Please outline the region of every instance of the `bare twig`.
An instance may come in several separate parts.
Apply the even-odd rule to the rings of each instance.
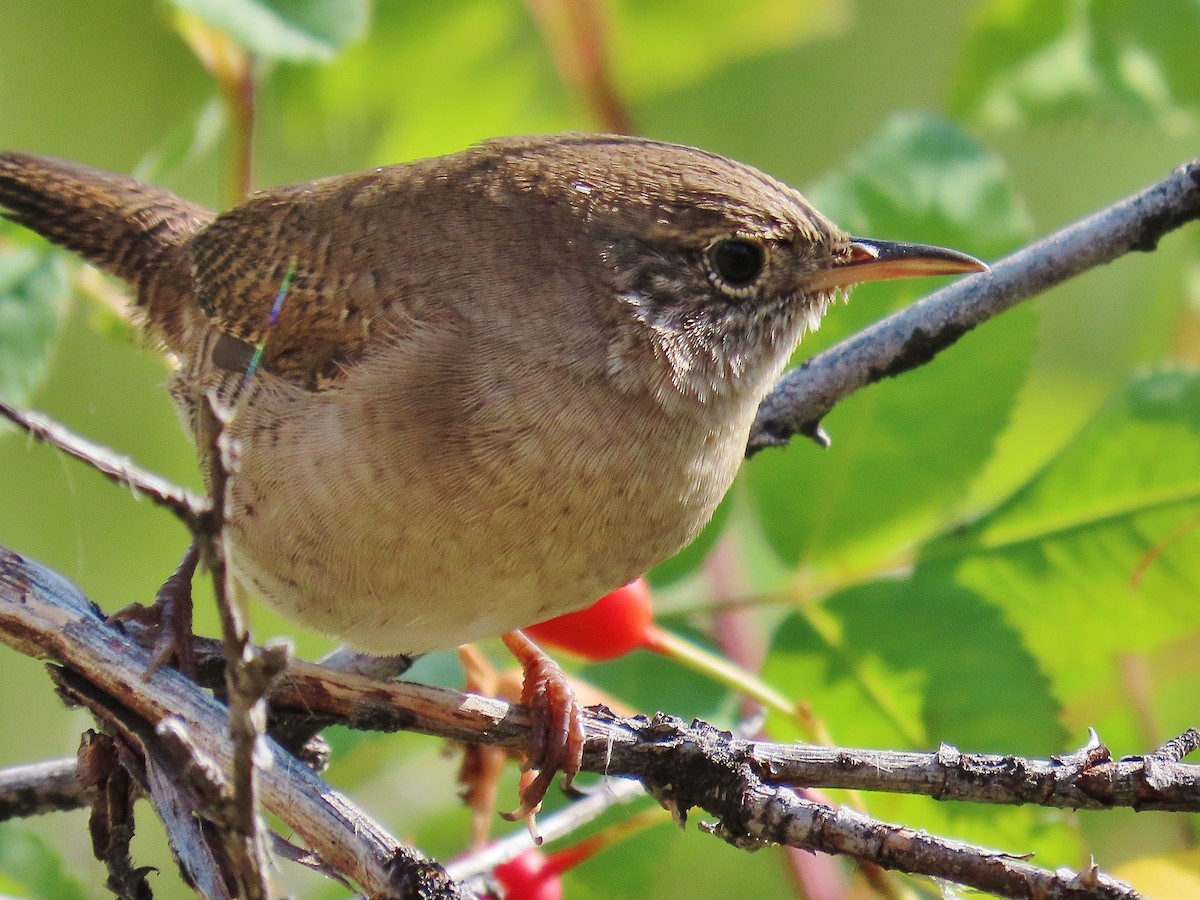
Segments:
[[[1176,812],[1200,812],[1200,766],[1182,763],[1161,752],[1115,759],[1102,744],[1089,753],[1041,759],[1011,755],[966,753],[946,744],[933,752],[839,748],[730,739],[724,750],[742,756],[767,781],[791,786],[916,794],[939,800],[1097,810],[1115,807]],[[310,714],[319,721],[384,731],[410,730],[458,741],[521,748],[528,720],[523,709],[496,700],[405,682],[388,685],[354,679],[295,660],[271,698],[278,714],[293,715],[316,703]],[[80,807],[87,800],[73,779],[74,759],[65,759],[0,771],[0,819]],[[590,710],[584,769],[634,777],[640,769],[639,754],[647,751],[646,721],[618,720]],[[1165,746],[1192,739],[1194,729]]]
[[[1146,758],[1153,758],[1158,762],[1169,764],[1178,762],[1200,748],[1200,729],[1192,728],[1182,734],[1168,741]]]
[[[76,809],[91,804],[96,795],[96,787],[80,783],[77,761],[74,756],[0,770],[0,821]]]
[[[233,599],[226,563],[224,536],[228,476],[238,469],[240,449],[225,429],[229,415],[214,396],[208,396],[198,412],[210,420],[199,432],[211,436],[210,446],[200,449],[206,453],[213,513],[208,520],[208,529],[197,537],[211,575],[222,632],[232,760],[232,802],[228,808],[229,849],[238,895],[249,900],[268,900],[271,894],[266,874],[269,864],[269,844],[266,827],[259,813],[257,751],[266,726],[266,695],[275,678],[287,667],[287,646],[277,645],[259,650],[252,645],[251,636]]]
[[[550,816],[538,819],[537,830],[544,843],[553,841],[571,834],[593,821],[610,808],[629,803],[646,796],[646,789],[635,779],[620,778],[606,780],[583,797]],[[478,850],[446,864],[447,873],[456,881],[469,882],[490,872],[498,865],[514,858],[524,852],[539,846],[528,829],[523,828]]]
[[[137,465],[107,448],[76,434],[57,422],[39,413],[21,411],[0,400],[0,415],[27,432],[31,438],[47,444],[90,466],[115,483],[128,488],[170,511],[191,530],[195,531],[208,511],[206,502],[190,492]]]
[[[231,184],[229,192],[233,205],[239,203],[250,194],[253,184],[253,154],[257,88],[254,59],[246,53],[244,63],[229,84],[222,84],[222,91],[230,120],[227,152]]]
[[[1107,900],[1135,900],[1141,896],[1133,888],[1092,868],[1079,873],[1061,869],[1051,872],[1032,865],[1011,854],[986,850],[903,827],[878,822],[846,807],[834,809],[804,799],[791,789],[763,785],[746,775],[747,785],[738,796],[744,817],[739,821],[730,814],[711,830],[735,845],[750,848],[769,842],[868,859],[885,868],[931,876],[1010,898],[1103,898]]]
[[[838,402],[864,386],[925,364],[981,322],[1070,278],[1131,252],[1152,250],[1164,235],[1200,216],[1200,160],[1180,167],[1164,180],[1035,243],[994,264],[991,271],[962,279],[869,327],[784,374],[760,408],[747,447],[748,456],[766,447],[784,445],[797,433],[827,443],[820,421]]]
[[[602,130],[627,134],[633,133],[632,118],[612,79],[608,59],[606,11],[603,0],[526,0],[526,5],[553,59],[561,79],[568,88],[578,93]]]
[[[256,101],[256,81],[254,58],[226,33],[188,12],[177,9],[171,19],[174,27],[215,81],[226,117],[226,183],[224,198],[229,205],[239,204],[249,192],[252,182],[253,141]]]

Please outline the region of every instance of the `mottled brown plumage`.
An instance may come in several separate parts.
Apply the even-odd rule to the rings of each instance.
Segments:
[[[266,191],[219,216],[134,180],[24,154],[0,154],[0,203],[11,217],[133,284],[146,326],[180,361],[173,393],[193,434],[201,428],[194,412],[206,390],[232,400],[285,272],[294,260],[295,274],[278,326],[269,336],[263,369],[240,397],[230,432],[242,448],[238,470],[229,474],[229,562],[237,584],[303,622],[372,652],[418,652],[492,635],[584,605],[677,551],[704,526],[737,471],[755,410],[807,327],[815,326],[837,289],[867,278],[973,270],[980,264],[948,251],[853,240],[812,209],[797,192],[752,168],[691,148],[611,135],[500,139],[451,156]]]

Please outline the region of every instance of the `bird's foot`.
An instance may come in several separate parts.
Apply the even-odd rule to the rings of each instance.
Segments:
[[[176,570],[157,591],[153,605],[148,607],[139,603],[132,604],[110,615],[107,622],[136,622],[157,630],[152,659],[143,677],[148,680],[160,666],[174,662],[179,671],[189,677],[195,677],[195,663],[192,644],[193,633],[192,628],[193,612],[192,581],[199,559],[199,547],[193,543],[189,548]]]
[[[523,780],[519,807],[512,812],[500,814],[508,821],[531,818],[538,810],[557,772],[563,771],[564,787],[568,787],[581,768],[584,735],[581,709],[571,686],[561,668],[522,632],[513,631],[504,635],[502,641],[519,662],[524,672],[521,702],[530,707],[533,718],[533,726],[524,764],[525,771],[536,770],[538,774],[530,781]]]

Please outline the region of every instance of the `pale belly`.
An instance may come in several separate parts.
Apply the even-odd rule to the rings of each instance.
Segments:
[[[674,434],[669,452],[651,458],[635,443],[617,448],[584,440],[559,442],[557,452],[532,452],[511,446],[481,455],[478,447],[421,447],[419,441],[396,441],[394,433],[350,443],[345,440],[346,416],[314,429],[311,414],[277,430],[270,449],[247,437],[241,469],[230,481],[229,564],[240,585],[290,618],[370,653],[418,653],[493,636],[585,606],[680,550],[703,527],[733,480],[745,441],[722,441],[718,433]],[[585,424],[558,421],[552,426],[562,430]],[[739,420],[726,427],[749,428]]]

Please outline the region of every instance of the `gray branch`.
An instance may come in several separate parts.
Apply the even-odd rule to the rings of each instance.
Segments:
[[[828,443],[819,423],[838,402],[864,386],[924,365],[976,326],[1011,307],[1077,275],[1134,251],[1152,251],[1163,236],[1200,216],[1200,163],[1199,159],[1178,168],[1166,179],[1035,243],[994,264],[991,271],[961,279],[861,331],[784,374],[760,408],[748,442],[747,456],[767,447],[784,445],[797,433]]]
[[[945,747],[933,754],[903,754],[783,745],[737,739],[700,721],[689,725],[667,716],[622,719],[597,708],[588,712],[584,768],[595,773],[636,778],[682,823],[692,807],[716,817],[715,834],[742,847],[774,842],[849,855],[890,868],[927,874],[1008,896],[1134,898],[1133,890],[1098,873],[1048,872],[1007,854],[928,836],[803,799],[796,785],[894,789],[934,796],[1086,807],[1131,804],[1139,808],[1200,809],[1200,769],[1178,761],[1200,741],[1190,732],[1146,758],[1112,761],[1097,742],[1068,757],[1046,760],[973,756]],[[144,679],[151,652],[114,627],[66,580],[31,562],[0,548],[0,640],[29,655],[48,659],[69,670],[57,679],[106,722],[132,716],[143,722],[185,730],[195,751],[222,772],[230,773],[233,760],[226,710],[191,681],[165,668]],[[379,730],[416,730],[464,741],[518,748],[527,745],[530,711],[501,701],[417,684],[379,682],[357,675],[294,661],[270,693],[275,711]],[[402,845],[271,740],[266,743],[273,760],[260,771],[262,806],[285,821],[327,866],[351,877],[370,897],[463,895],[437,865]],[[219,682],[212,665],[221,652],[218,641],[200,641],[196,654],[202,676]]]
[[[144,469],[112,450],[77,434],[43,414],[20,410],[0,400],[0,416],[23,430],[33,439],[47,444],[93,468],[114,483],[131,489],[135,494],[147,496],[156,504],[169,510],[193,532],[200,528],[209,508],[206,501],[154,473]]]
[[[227,709],[175,670],[160,669],[145,679],[152,654],[107,623],[97,608],[63,577],[0,547],[0,640],[22,653],[59,664],[109,699],[103,703],[153,726],[170,719],[187,732],[194,745],[223,773],[232,772],[234,751],[229,736]],[[367,896],[374,898],[411,897],[447,898],[465,896],[437,864],[398,841],[343,796],[271,740],[262,743],[268,761],[259,771],[262,806],[287,824],[322,859],[357,883]]]

